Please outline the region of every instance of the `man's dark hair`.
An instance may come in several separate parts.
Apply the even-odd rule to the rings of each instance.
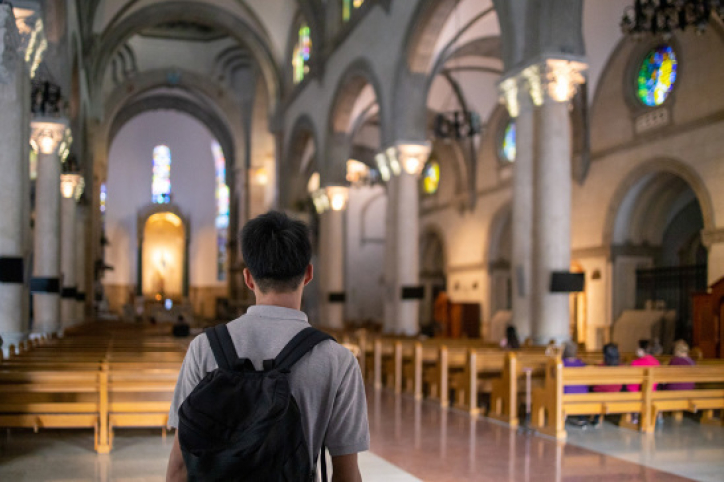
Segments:
[[[618,347],[615,343],[609,343],[603,346],[603,350],[604,360],[604,365],[611,366],[618,366],[620,362],[620,357]]]
[[[302,282],[307,268],[311,260],[312,251],[309,233],[309,229],[305,223],[289,218],[285,213],[270,211],[246,223],[241,232],[241,246],[243,259],[260,290],[265,293],[269,291],[280,292],[288,292],[296,290]]]

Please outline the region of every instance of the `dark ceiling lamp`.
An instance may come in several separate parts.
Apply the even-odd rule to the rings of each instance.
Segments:
[[[435,118],[434,129],[435,137],[441,139],[460,139],[473,137],[481,132],[481,127],[480,116],[474,112],[465,110],[463,111],[456,111],[436,114]]]
[[[621,28],[623,33],[631,36],[635,39],[640,39],[647,35],[661,35],[666,39],[670,38],[676,28],[683,31],[690,27],[694,28],[698,34],[702,34],[706,29],[712,14],[724,16],[724,0],[635,0],[634,5],[626,8],[621,21]]]

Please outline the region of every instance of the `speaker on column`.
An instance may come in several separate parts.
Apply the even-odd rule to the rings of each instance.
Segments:
[[[561,271],[552,272],[551,276],[550,291],[553,292],[567,293],[574,292],[582,292],[585,288],[585,277],[584,273],[576,273]]]

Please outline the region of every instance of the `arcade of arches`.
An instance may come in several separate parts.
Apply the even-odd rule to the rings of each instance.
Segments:
[[[334,330],[367,329],[388,336],[480,339],[480,343],[499,343],[510,325],[533,346],[574,341],[582,350],[597,352],[613,341],[623,353],[635,351],[639,338],[656,339],[667,353],[679,338],[701,348],[708,359],[724,355],[724,325],[714,316],[703,336],[695,299],[724,277],[724,63],[724,23],[715,12],[702,33],[691,28],[668,35],[627,36],[621,32],[621,16],[634,0],[265,0],[19,0],[0,3],[0,333],[5,357],[28,340],[69,333],[93,323],[164,324],[182,317],[195,329],[239,317],[255,300],[243,284],[238,232],[246,221],[273,208],[305,221],[312,227],[315,277],[304,293],[303,307],[313,324]],[[383,395],[369,401],[383,416],[394,415],[396,404]],[[484,440],[498,429],[485,426],[469,442]],[[395,459],[387,459],[417,477],[426,478]],[[499,472],[500,477],[525,480],[521,474]],[[372,453],[386,459],[383,442]],[[677,474],[700,477],[693,467]],[[642,478],[650,469],[631,465]]]

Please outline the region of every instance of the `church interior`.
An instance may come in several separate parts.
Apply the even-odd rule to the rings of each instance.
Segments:
[[[189,342],[205,328],[238,318],[255,300],[244,283],[238,233],[246,221],[274,209],[310,225],[315,279],[305,289],[302,308],[313,325],[331,333],[357,356],[367,389],[371,450],[359,456],[364,481],[437,481],[720,480],[724,465],[724,91],[724,0],[0,0],[0,459],[1,481],[163,481],[174,432],[166,429],[171,396]],[[662,366],[637,365],[643,349]]]

